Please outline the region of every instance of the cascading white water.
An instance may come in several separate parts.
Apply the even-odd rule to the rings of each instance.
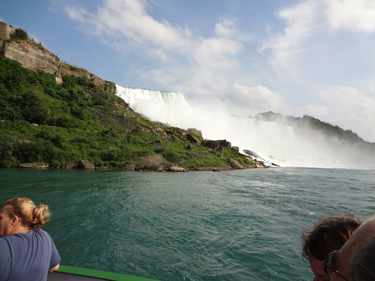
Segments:
[[[255,152],[268,161],[276,163],[282,166],[321,167],[348,167],[363,166],[363,158],[354,151],[348,152],[348,148],[341,146],[336,143],[331,144],[324,138],[318,135],[299,135],[293,134],[293,128],[272,122],[261,121],[245,117],[234,117],[224,110],[205,110],[198,106],[192,107],[181,93],[156,91],[143,89],[122,87],[117,85],[116,94],[128,103],[134,111],[143,115],[149,119],[185,129],[194,128],[201,130],[204,138],[214,140],[225,139],[231,142],[233,146],[238,146],[240,150],[249,149]]]

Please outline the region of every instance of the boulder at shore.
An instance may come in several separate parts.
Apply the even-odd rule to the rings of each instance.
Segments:
[[[185,172],[185,169],[184,168],[172,165],[172,166],[169,167],[167,171],[176,172]]]
[[[139,167],[139,170],[148,171],[146,170],[155,171],[162,171],[165,169],[163,164],[167,162],[166,161],[163,157],[162,155],[150,155],[148,156],[142,156],[138,157],[138,161],[143,164]]]
[[[238,163],[239,162],[231,158],[229,161],[230,166],[234,169],[243,169],[244,167]]]
[[[78,165],[78,166],[80,169],[93,170],[95,169],[95,166],[93,164],[86,160],[81,160]]]

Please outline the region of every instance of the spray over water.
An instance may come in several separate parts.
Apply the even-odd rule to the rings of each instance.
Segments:
[[[214,140],[225,139],[231,142],[232,146],[238,146],[241,151],[248,149],[255,152],[270,163],[272,162],[282,166],[309,167],[361,168],[366,167],[371,168],[375,167],[374,157],[370,157],[360,149],[354,146],[344,144],[341,140],[332,138],[328,139],[316,131],[310,131],[306,130],[304,134],[293,133],[293,128],[280,123],[261,121],[246,117],[236,117],[220,107],[216,108],[211,105],[209,111],[201,104],[193,107],[184,97],[181,93],[156,91],[136,88],[121,87],[117,85],[116,95],[126,101],[134,111],[145,116],[152,121],[162,122],[168,125],[185,129],[194,128],[201,130],[204,138]]]

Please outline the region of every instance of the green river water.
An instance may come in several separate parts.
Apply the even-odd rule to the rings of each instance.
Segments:
[[[0,169],[0,202],[13,197],[29,197],[37,203],[49,204],[53,217],[44,229],[53,237],[64,265],[102,270],[166,281],[195,280],[314,280],[309,265],[301,260],[301,229],[312,224],[323,216],[353,213],[364,219],[368,218],[375,209],[375,170],[370,170],[286,168],[254,169],[219,172],[157,173],[113,171],[46,170]]]

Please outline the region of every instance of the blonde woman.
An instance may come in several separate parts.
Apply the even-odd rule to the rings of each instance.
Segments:
[[[0,281],[7,280],[26,280],[43,281],[47,280],[47,274],[58,269],[60,264],[61,259],[54,244],[52,239],[48,233],[39,228],[49,221],[50,215],[48,206],[42,204],[35,206],[34,202],[27,198],[14,198],[5,202],[0,213]]]

